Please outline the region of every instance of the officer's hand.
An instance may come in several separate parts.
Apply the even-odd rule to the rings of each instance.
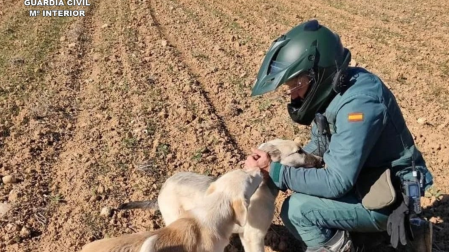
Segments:
[[[264,174],[264,176],[268,174],[271,162],[271,159],[268,153],[261,150],[252,148],[253,149],[251,149],[253,153],[249,156],[247,158],[245,162],[245,166],[248,167],[256,167],[261,169],[261,170]]]

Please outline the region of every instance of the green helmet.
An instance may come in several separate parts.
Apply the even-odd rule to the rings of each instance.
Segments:
[[[322,112],[339,91],[339,86],[343,75],[350,61],[351,57],[350,51],[343,47],[339,35],[333,32],[323,25],[319,24],[317,20],[311,20],[300,24],[275,40],[270,47],[259,70],[252,92],[251,96],[260,95],[274,90],[284,83],[300,74],[306,73],[310,75],[312,81],[311,86],[307,92],[304,99],[293,101],[288,106],[288,110],[291,117],[294,121],[305,125],[309,125],[317,112]]]

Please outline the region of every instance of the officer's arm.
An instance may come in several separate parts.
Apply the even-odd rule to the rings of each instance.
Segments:
[[[359,95],[358,97],[348,101],[341,107],[337,115],[336,122],[336,133],[332,134],[332,139],[328,149],[325,153],[323,157],[327,167],[323,169],[309,168],[298,168],[283,166],[276,162],[273,162],[270,168],[270,176],[278,187],[282,190],[290,189],[293,191],[328,198],[337,198],[342,196],[351,190],[366,159],[384,127],[384,123],[386,110],[384,105],[370,96],[364,95]],[[352,120],[349,116],[355,113],[359,113],[363,115],[363,119],[359,121]]]

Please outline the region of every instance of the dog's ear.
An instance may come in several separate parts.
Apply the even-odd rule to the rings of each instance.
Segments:
[[[244,199],[237,199],[232,202],[232,206],[234,213],[235,222],[240,226],[244,226],[246,224],[247,220],[247,208],[248,208],[247,204]]]
[[[270,155],[270,157],[273,162],[279,162],[281,159],[281,153],[279,149],[274,145],[269,143],[265,143],[259,147],[260,149],[266,152]]]
[[[302,142],[300,138],[296,137],[298,138],[296,138],[293,140],[298,147],[301,147],[302,146]]]

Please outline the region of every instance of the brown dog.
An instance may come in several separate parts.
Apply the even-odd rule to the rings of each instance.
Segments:
[[[176,252],[210,252],[223,251],[228,244],[232,232],[235,225],[244,226],[247,221],[247,212],[250,199],[261,183],[262,177],[260,170],[256,168],[252,169],[239,169],[233,170],[225,174],[212,183],[209,186],[202,201],[193,208],[182,213],[177,220],[173,222],[169,225],[159,230],[125,235],[119,237],[102,239],[91,243],[84,246],[81,252]]]

